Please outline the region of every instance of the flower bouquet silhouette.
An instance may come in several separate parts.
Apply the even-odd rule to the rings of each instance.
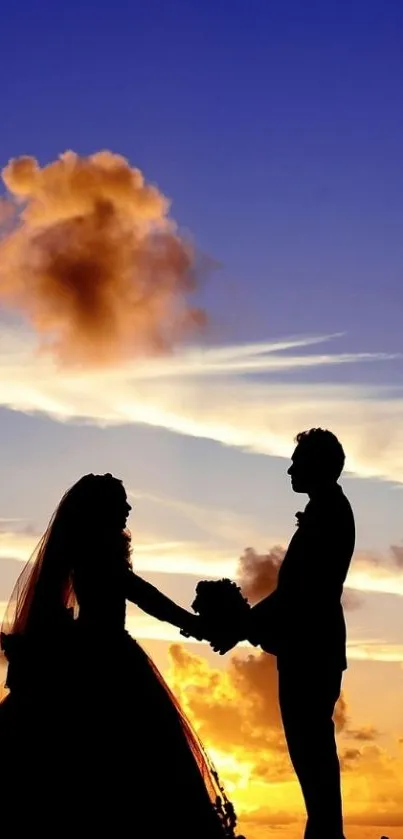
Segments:
[[[193,610],[199,615],[202,629],[203,637],[207,639],[214,650],[223,654],[233,647],[238,641],[246,637],[246,630],[250,609],[248,601],[242,594],[240,587],[234,582],[227,578],[216,581],[200,581],[196,588],[196,595],[192,605]]]

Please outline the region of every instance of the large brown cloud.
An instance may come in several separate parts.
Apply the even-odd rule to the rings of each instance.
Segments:
[[[192,248],[185,242],[168,216],[169,202],[156,187],[146,183],[141,172],[131,167],[123,157],[104,150],[87,158],[68,152],[43,169],[33,157],[22,157],[11,161],[1,174],[12,199],[4,205],[0,220],[2,239],[0,245],[0,299],[3,305],[15,310],[27,319],[37,332],[42,349],[52,351],[61,363],[80,366],[104,364],[132,356],[170,351],[177,342],[203,323],[204,315],[188,303],[188,295],[195,287],[195,256]],[[10,221],[10,210],[17,209]]]
[[[393,561],[398,567],[403,569],[403,545],[392,545],[390,549],[391,555]]]
[[[269,594],[276,588],[278,572],[285,554],[285,550],[280,546],[274,546],[271,550],[264,554],[258,553],[252,546],[245,549],[239,560],[237,571],[237,578],[242,589],[245,595],[249,600],[253,604]]]

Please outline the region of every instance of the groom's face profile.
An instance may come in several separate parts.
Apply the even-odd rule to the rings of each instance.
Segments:
[[[291,459],[291,465],[287,472],[291,479],[292,490],[297,493],[308,493],[312,482],[312,464],[310,459],[307,455],[307,451],[298,445],[295,449]]]

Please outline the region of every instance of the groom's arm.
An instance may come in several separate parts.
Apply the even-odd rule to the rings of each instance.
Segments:
[[[275,653],[275,637],[277,633],[278,612],[279,604],[279,593],[277,589],[276,590],[253,606],[250,610],[248,621],[248,632],[247,639],[253,646],[260,646],[267,651]]]
[[[191,636],[201,640],[200,631],[200,619],[195,615],[182,608],[152,585],[137,575],[130,571],[127,575],[126,582],[126,599],[135,604],[145,612],[161,621],[167,622],[183,630]]]

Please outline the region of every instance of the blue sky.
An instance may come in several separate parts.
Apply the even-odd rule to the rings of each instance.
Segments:
[[[223,264],[208,295],[219,319],[215,332],[222,339],[229,334],[243,340],[301,332],[347,330],[351,349],[399,350],[400,335],[402,238],[401,97],[403,11],[399,2],[304,3],[294,2],[165,2],[96,4],[72,2],[62,8],[48,1],[7,3],[2,13],[2,48],[0,62],[3,70],[1,160],[27,152],[48,163],[67,147],[85,155],[104,147],[123,153],[172,198],[175,218],[195,235],[200,246]],[[228,287],[238,289],[229,312]]]
[[[286,475],[294,434],[307,425],[326,424],[341,435],[353,473],[343,482],[356,510],[358,528],[357,589],[374,589],[349,616],[352,641],[373,640],[372,664],[352,663],[352,701],[357,703],[364,668],[388,667],[390,686],[399,682],[403,648],[401,620],[402,569],[390,562],[388,545],[402,544],[403,424],[402,352],[403,174],[401,162],[402,137],[403,7],[400,2],[217,2],[121,2],[104,5],[74,0],[62,7],[49,0],[17,1],[2,8],[0,164],[22,154],[34,155],[44,166],[68,148],[84,156],[105,148],[124,155],[172,199],[172,216],[220,266],[204,283],[199,294],[211,317],[205,345],[217,367],[219,346],[231,346],[240,365],[247,345],[258,344],[261,356],[278,359],[276,368],[265,363],[251,373],[230,370],[228,359],[220,373],[196,374],[187,354],[182,372],[173,379],[169,367],[139,382],[135,370],[104,385],[90,376],[78,383],[35,356],[25,326],[2,317],[0,335],[0,516],[4,519],[0,543],[0,599],[5,601],[15,573],[66,487],[86,471],[114,471],[137,497],[131,527],[140,544],[140,567],[185,603],[199,575],[232,567],[248,544],[262,552],[288,541],[294,530],[294,514],[305,501],[292,495]],[[274,353],[269,344],[302,335],[301,346]],[[370,561],[373,551],[381,558],[380,566]],[[321,343],[310,344],[311,336],[323,336]],[[391,718],[398,713],[389,696]]]

